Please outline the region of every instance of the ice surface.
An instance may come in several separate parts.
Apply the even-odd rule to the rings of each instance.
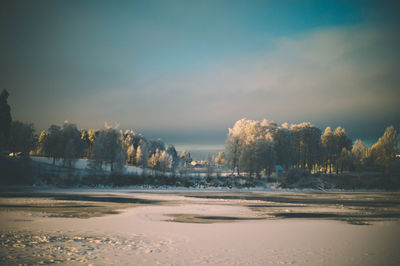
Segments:
[[[21,264],[61,263],[66,264],[121,265],[268,265],[290,264],[299,265],[400,265],[400,255],[398,251],[400,225],[397,219],[381,219],[368,225],[356,225],[330,219],[295,219],[225,220],[208,223],[184,222],[175,222],[170,214],[182,214],[203,217],[256,217],[265,213],[266,209],[296,212],[298,208],[306,208],[302,211],[323,213],[343,209],[345,214],[355,208],[359,211],[368,212],[370,208],[387,208],[380,205],[388,196],[395,197],[391,194],[361,194],[361,196],[350,194],[278,194],[242,193],[205,193],[181,192],[175,193],[120,190],[96,190],[92,191],[68,190],[60,193],[76,194],[94,197],[120,197],[142,199],[144,203],[124,208],[115,206],[121,213],[84,219],[80,218],[54,218],[46,216],[46,209],[39,212],[33,210],[3,209],[6,204],[19,204],[17,198],[2,196],[0,214],[0,264]],[[38,199],[30,198],[29,204],[51,204],[56,199],[42,195]],[[343,200],[343,206],[329,203],[332,197]],[[397,208],[398,202],[387,201],[389,208]],[[101,206],[104,202],[89,202],[79,201],[80,204],[97,204]],[[371,202],[371,207],[364,205],[357,207],[363,202]],[[78,202],[70,200],[62,200],[63,204]],[[321,209],[311,207],[322,205]],[[315,200],[315,206],[309,202]],[[153,202],[148,205],[145,200]],[[353,202],[352,206],[345,205]],[[121,205],[131,203],[117,203]]]

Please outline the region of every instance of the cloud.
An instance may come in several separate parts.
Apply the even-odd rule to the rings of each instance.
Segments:
[[[207,61],[202,69],[183,73],[170,73],[166,76],[160,76],[153,80],[148,80],[145,85],[135,88],[133,97],[136,105],[136,111],[144,110],[150,127],[156,125],[178,127],[192,126],[200,124],[207,126],[225,125],[245,116],[256,119],[266,118],[282,121],[308,120],[313,121],[336,120],[346,120],[350,116],[364,118],[380,116],[381,120],[400,112],[398,101],[400,97],[398,68],[399,56],[397,48],[400,44],[398,35],[395,31],[372,28],[364,26],[319,29],[293,37],[272,39],[273,47],[261,52],[236,55],[228,61]],[[129,95],[130,87],[120,90]],[[114,97],[119,94],[114,90],[109,93]]]
[[[228,59],[204,59],[195,69],[191,68],[178,72],[172,68],[154,75],[143,77],[137,77],[134,83],[121,85],[81,97],[75,104],[76,108],[70,109],[68,119],[79,125],[90,127],[101,127],[105,121],[118,122],[122,128],[129,128],[159,131],[167,131],[172,135],[171,130],[193,132],[197,130],[221,132],[240,118],[259,119],[265,118],[281,122],[294,122],[309,121],[321,126],[332,123],[353,127],[355,133],[357,127],[373,131],[376,127],[392,123],[399,123],[400,76],[398,69],[400,40],[397,32],[390,28],[376,28],[365,25],[345,27],[323,28],[295,35],[272,39],[263,51],[235,53]]]

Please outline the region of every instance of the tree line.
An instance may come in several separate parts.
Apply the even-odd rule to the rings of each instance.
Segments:
[[[344,128],[338,127],[334,130],[329,126],[323,131],[309,123],[290,124],[284,123],[280,125],[267,120],[259,121],[241,119],[235,123],[233,127],[228,130],[225,153],[220,152],[214,160],[220,166],[225,164],[239,175],[244,172],[250,176],[259,176],[263,172],[269,177],[277,165],[281,165],[286,171],[292,168],[298,168],[306,170],[310,173],[343,173],[343,171],[381,169],[389,171],[393,165],[396,157],[399,136],[393,126],[389,126],[381,137],[370,149],[359,139],[353,142],[348,136]],[[107,126],[103,129],[81,129],[67,121],[62,126],[54,125],[36,135],[33,124],[27,124],[12,120],[10,107],[7,102],[8,92],[4,89],[0,95],[0,151],[18,155],[24,158],[28,158],[30,154],[51,157],[55,165],[56,160],[62,160],[64,167],[71,167],[75,160],[82,158],[90,159],[89,167],[94,171],[101,171],[107,167],[113,172],[122,172],[125,165],[134,165],[144,168],[148,167],[163,172],[180,170],[184,172],[192,160],[190,153],[183,151],[179,156],[173,144],[166,146],[162,140],[148,140],[142,135],[130,130],[123,131]],[[210,155],[207,160],[207,171],[211,171],[210,163],[212,159]]]
[[[53,157],[53,164],[58,159],[62,159],[64,166],[71,167],[72,162],[79,158],[90,159],[89,167],[93,170],[102,170],[107,166],[112,173],[117,172],[122,172],[125,165],[135,165],[144,168],[149,167],[163,172],[168,171],[174,171],[181,164],[181,159],[173,145],[166,146],[162,140],[148,140],[143,135],[130,130],[123,131],[107,126],[103,129],[78,129],[77,126],[66,121],[62,126],[51,125],[47,130],[43,130],[38,138],[38,145],[32,154],[44,156]]]
[[[132,130],[121,131],[106,125],[104,129],[80,129],[74,124],[65,121],[62,126],[52,125],[47,129],[42,131],[36,136],[33,124],[27,124],[17,121],[13,121],[11,117],[11,111],[7,101],[9,94],[4,89],[0,96],[0,150],[26,159],[30,155],[44,156],[53,158],[53,165],[58,160],[62,160],[63,167],[71,167],[74,161],[80,158],[90,159],[90,168],[94,170],[103,170],[107,165],[111,172],[122,172],[125,165],[136,165],[144,168],[149,167],[163,172],[168,171],[174,171],[179,167],[184,167],[191,162],[191,154],[185,151],[179,156],[173,145],[166,145],[162,140],[148,140],[141,134],[136,133]]]
[[[269,177],[277,164],[281,165],[284,169],[299,168],[315,173],[319,172],[339,174],[346,170],[379,169],[389,170],[396,158],[399,136],[393,126],[389,126],[382,137],[369,149],[359,138],[354,142],[349,138],[344,128],[339,126],[334,130],[329,126],[323,131],[309,123],[292,124],[284,123],[280,125],[267,120],[259,121],[241,119],[234,124],[233,128],[230,128],[227,136],[226,149],[227,165],[238,174],[245,172],[250,176],[254,175],[259,176],[264,171]]]

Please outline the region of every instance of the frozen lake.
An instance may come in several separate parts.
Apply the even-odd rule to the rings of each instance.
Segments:
[[[400,193],[294,193],[252,192],[160,191],[116,190],[110,189],[100,190],[69,189],[65,190],[32,190],[11,192],[3,191],[0,195],[0,264],[34,264],[61,263],[66,264],[121,265],[272,265],[284,264],[305,265],[400,265],[400,256],[398,249],[400,242]]]

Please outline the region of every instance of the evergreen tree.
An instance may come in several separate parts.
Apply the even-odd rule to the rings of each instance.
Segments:
[[[5,89],[1,92],[0,97],[0,151],[7,148],[9,137],[9,132],[11,125],[12,118],[11,117],[10,106],[9,106],[7,101],[9,94]]]
[[[34,129],[33,124],[25,124],[21,122],[17,121],[12,121],[10,131],[10,140],[9,142],[10,152],[14,153],[14,154],[21,151],[22,157],[26,158],[29,157],[29,152],[33,149],[34,145]]]

